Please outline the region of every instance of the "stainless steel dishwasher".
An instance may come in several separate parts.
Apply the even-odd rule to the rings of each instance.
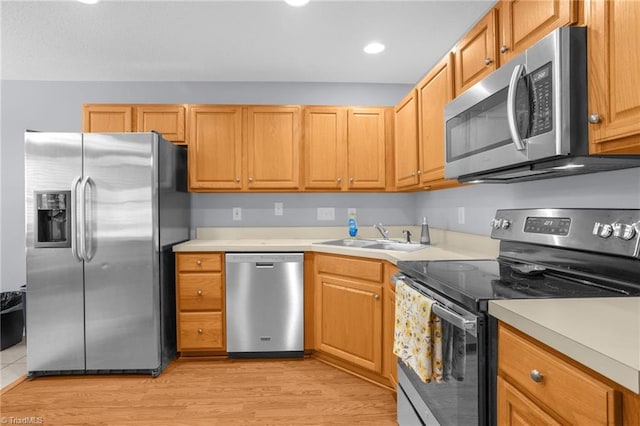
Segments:
[[[304,253],[228,253],[226,257],[226,315],[227,351],[230,357],[242,358],[265,357],[302,357],[304,348]]]

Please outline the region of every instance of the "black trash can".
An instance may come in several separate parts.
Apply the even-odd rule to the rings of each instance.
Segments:
[[[23,293],[20,291],[15,291],[11,292],[4,292],[0,293],[0,328],[1,326],[0,351],[8,348],[22,341],[24,326],[24,312]]]

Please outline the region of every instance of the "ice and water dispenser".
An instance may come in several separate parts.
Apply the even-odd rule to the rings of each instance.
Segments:
[[[35,191],[35,198],[36,217],[35,224],[36,228],[35,235],[34,247],[71,247],[70,233],[71,221],[70,199],[71,195],[71,191],[61,191],[57,192],[45,191]]]

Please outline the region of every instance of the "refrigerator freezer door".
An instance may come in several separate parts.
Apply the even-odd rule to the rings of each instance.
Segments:
[[[85,285],[86,367],[87,371],[153,369],[160,366],[159,278],[158,230],[157,194],[157,134],[84,134],[84,194],[85,228],[83,242],[85,261]]]
[[[72,253],[72,247],[66,245],[36,244],[38,237],[37,221],[38,211],[34,195],[65,193],[69,195],[63,199],[54,197],[58,206],[49,205],[51,217],[50,225],[55,226],[57,221],[62,220],[62,206],[66,221],[77,221],[77,210],[71,202],[71,192],[82,172],[82,140],[80,134],[26,132],[25,137],[25,207],[27,263],[27,330],[29,341],[27,348],[27,368],[29,372],[85,370],[84,348],[83,265]],[[66,236],[76,242],[75,225],[59,229],[74,229]]]

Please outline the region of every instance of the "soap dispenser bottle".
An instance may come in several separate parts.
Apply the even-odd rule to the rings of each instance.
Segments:
[[[421,230],[420,243],[424,245],[428,245],[430,244],[430,240],[429,229],[426,217],[423,217],[423,221],[422,223]]]
[[[358,231],[356,219],[355,214],[353,214],[353,213],[349,215],[348,223],[349,231],[349,236],[354,239],[357,235],[357,231]]]

